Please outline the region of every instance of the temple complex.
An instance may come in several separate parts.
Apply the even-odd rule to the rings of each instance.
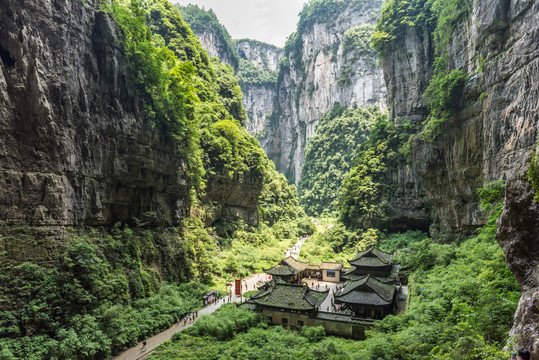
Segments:
[[[334,262],[323,262],[319,265],[312,265],[308,262],[301,262],[289,256],[264,272],[272,276],[272,280],[258,289],[262,290],[250,298],[242,306],[262,313],[270,318],[273,324],[300,328],[304,326],[323,326],[328,334],[362,339],[365,330],[375,321],[379,320],[390,314],[396,314],[401,286],[399,280],[400,265],[392,264],[393,256],[373,247],[359,253],[349,261],[350,267],[346,269],[342,264]]]

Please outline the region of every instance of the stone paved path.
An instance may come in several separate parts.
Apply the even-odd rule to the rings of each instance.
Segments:
[[[301,250],[301,246],[302,246],[304,242],[310,238],[310,236],[306,236],[308,237],[301,237],[299,238],[297,243],[285,251],[285,258],[291,256],[295,259],[297,259]]]
[[[333,312],[332,305],[331,307],[331,302],[336,291],[337,286],[343,287],[345,282],[335,283],[329,282],[325,282],[320,280],[310,279],[303,279],[303,282],[307,284],[311,288],[315,290],[323,291],[329,288],[331,290],[329,294],[323,303],[321,303],[318,309],[325,312],[330,311],[328,312]]]
[[[142,351],[142,342],[140,342],[134,347],[128,349],[119,355],[113,358],[113,360],[139,360],[146,359],[148,355],[160,345],[171,338],[174,334],[183,330],[193,325],[193,323],[188,323],[184,325],[182,320],[180,324],[181,325],[175,324],[168,329],[146,340],[147,342],[147,349]],[[222,301],[208,306],[198,311],[198,316],[206,314],[210,314],[214,312],[226,302]],[[239,302],[239,298],[235,300]]]

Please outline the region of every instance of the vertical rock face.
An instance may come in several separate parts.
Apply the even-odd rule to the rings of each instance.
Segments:
[[[188,208],[188,185],[184,170],[185,162],[175,156],[173,144],[168,144],[145,126],[139,113],[133,87],[128,80],[122,50],[118,40],[116,28],[104,14],[95,12],[99,1],[36,1],[2,3],[0,8],[0,219],[10,224],[25,223],[36,225],[107,225],[119,221],[129,222],[149,211],[157,212],[163,226],[176,224],[186,213]]]
[[[538,1],[482,0],[472,2],[470,14],[455,27],[447,49],[449,68],[462,70],[470,76],[460,97],[459,106],[443,127],[442,134],[432,142],[418,140],[412,158],[413,170],[422,178],[430,204],[442,226],[457,231],[470,231],[484,224],[484,216],[479,209],[476,190],[491,181],[506,178],[535,143],[537,134],[539,101],[539,84],[533,80],[539,78],[539,5]],[[432,65],[434,57],[433,40],[430,32],[409,28],[401,39],[384,50],[383,67],[388,90],[389,111],[396,123],[406,119],[417,125],[426,120],[429,112],[423,96],[432,75]]]
[[[238,64],[238,59],[228,46],[222,40],[212,28],[205,30],[201,32],[194,32],[199,38],[203,47],[207,50],[210,57],[218,57],[222,62],[230,65],[234,68],[237,68]]]
[[[240,58],[246,59],[253,63],[255,66],[261,69],[268,69],[275,72],[278,71],[280,60],[282,56],[283,50],[277,46],[249,39],[234,40],[236,49]]]
[[[321,116],[330,110],[336,102],[345,107],[377,105],[385,107],[385,86],[382,76],[382,70],[376,65],[377,61],[373,52],[359,53],[354,50],[347,52],[343,44],[345,32],[363,24],[374,24],[379,13],[382,1],[373,1],[358,8],[353,2],[335,17],[319,18],[295,36],[301,38],[295,43],[301,46],[293,48],[287,53],[285,61],[290,65],[280,70],[278,88],[279,118],[267,135],[272,139],[266,143],[273,147],[264,149],[272,156],[278,167],[291,181],[298,182],[304,159],[304,150],[308,140],[314,133],[316,125]]]
[[[505,202],[502,214],[498,220],[496,238],[503,249],[510,269],[514,274],[522,289],[522,296],[515,317],[515,323],[510,335],[515,336],[517,348],[526,347],[532,352],[532,358],[539,358],[539,226],[539,204],[534,201],[534,191],[525,175],[532,157],[528,156],[524,158],[507,181]]]
[[[246,128],[249,133],[257,138],[265,150],[269,147],[268,141],[270,138],[268,135],[269,126],[271,119],[275,117],[277,112],[277,92],[276,87],[277,73],[283,50],[273,45],[250,39],[234,40],[236,49],[240,58],[240,66],[238,74],[242,91],[244,95],[243,104],[248,116],[246,123]],[[244,76],[247,73],[258,76]]]
[[[459,106],[444,125],[440,136],[433,143],[418,139],[410,162],[424,184],[428,200],[441,225],[454,231],[470,231],[485,223],[484,215],[479,211],[476,190],[492,180],[508,180],[503,212],[498,221],[497,239],[506,254],[507,263],[521,285],[523,291],[512,332],[518,345],[528,347],[532,352],[532,358],[539,358],[538,319],[539,308],[538,233],[539,207],[533,200],[533,192],[525,176],[530,159],[527,155],[537,141],[539,96],[539,2],[532,0],[478,0],[471,2],[471,12],[453,31],[447,50],[449,69],[461,69],[470,76],[460,97]],[[409,28],[403,38],[384,49],[383,67],[388,89],[389,108],[395,122],[408,120],[419,125],[427,118],[428,110],[422,95],[428,86],[432,72],[433,52],[431,35]]]

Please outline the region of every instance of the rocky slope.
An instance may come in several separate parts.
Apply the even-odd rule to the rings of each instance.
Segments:
[[[314,133],[316,125],[321,116],[329,111],[337,101],[343,107],[378,105],[384,107],[385,85],[382,78],[382,71],[376,64],[376,56],[365,43],[356,44],[353,40],[355,32],[350,34],[350,44],[345,47],[346,33],[357,27],[375,23],[380,10],[382,1],[374,1],[367,3],[362,1],[342,2],[329,1],[325,2],[313,2],[302,11],[297,33],[290,37],[284,54],[285,58],[279,74],[278,90],[279,118],[268,131],[270,148],[264,148],[278,165],[278,169],[292,181],[297,183],[300,178],[301,167],[304,161],[304,151],[307,141]],[[366,39],[370,36],[363,34]]]

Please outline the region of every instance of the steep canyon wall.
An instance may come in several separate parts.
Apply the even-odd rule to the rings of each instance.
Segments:
[[[505,251],[507,263],[524,290],[512,332],[519,346],[527,346],[539,358],[537,294],[539,288],[537,278],[537,249],[539,245],[536,234],[537,210],[533,200],[533,192],[525,175],[531,158],[528,155],[537,141],[539,96],[539,2],[532,0],[479,0],[462,2],[471,9],[465,17],[454,24],[448,44],[441,50],[447,53],[447,71],[460,70],[468,75],[449,118],[442,124],[440,134],[430,141],[420,136],[413,136],[411,158],[406,168],[418,175],[432,211],[432,217],[440,226],[453,232],[471,232],[486,222],[485,214],[479,209],[476,190],[494,180],[507,180],[507,191],[503,213],[498,222],[497,238]],[[431,111],[424,96],[434,71],[435,48],[432,28],[408,27],[383,48],[383,68],[388,91],[388,105],[392,120],[398,124],[408,120],[420,129]]]
[[[304,152],[307,141],[314,134],[315,128],[321,116],[326,113],[337,103],[344,107],[377,105],[385,108],[385,86],[382,76],[382,70],[377,65],[376,55],[368,48],[348,48],[344,46],[345,33],[354,28],[368,24],[375,24],[383,1],[375,1],[368,3],[353,0],[337,10],[335,14],[307,19],[305,15],[300,14],[300,27],[289,42],[285,51],[284,66],[280,69],[278,87],[279,118],[267,135],[273,139],[267,143],[273,148],[265,148],[268,154],[276,163],[279,170],[287,176],[290,181],[298,183],[304,161]]]
[[[0,65],[0,160],[0,218],[9,224],[56,225],[110,225],[117,221],[130,221],[148,211],[157,211],[163,225],[173,225],[186,215],[189,206],[187,177],[185,173],[185,161],[175,156],[173,146],[144,125],[132,86],[129,82],[124,57],[115,26],[106,14],[94,12],[98,1],[76,2],[27,1],[11,3],[0,7],[0,50],[2,61]]]

